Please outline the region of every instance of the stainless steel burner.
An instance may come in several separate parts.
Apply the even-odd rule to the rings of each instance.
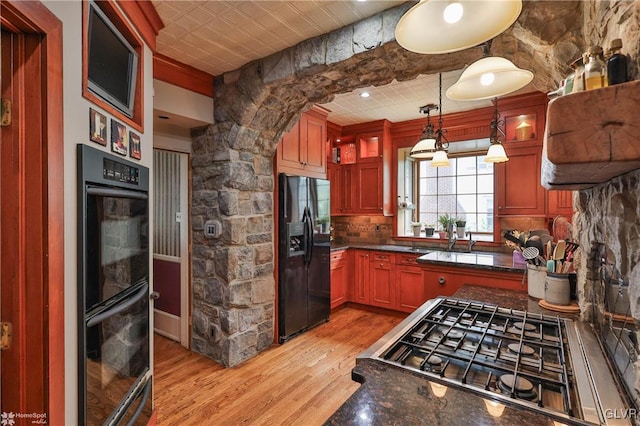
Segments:
[[[525,378],[518,376],[516,380],[513,374],[505,374],[496,379],[497,386],[504,394],[509,394],[513,391],[518,399],[519,398],[533,401],[537,399],[537,394],[532,383]],[[515,387],[513,386],[515,381]]]
[[[514,327],[520,330],[522,330],[524,327],[524,330],[529,332],[537,330],[536,329],[536,328],[533,324],[521,322],[516,322],[512,325],[514,325]]]
[[[535,354],[535,349],[529,346],[525,345],[521,345],[517,343],[513,343],[508,345],[508,348],[512,353],[517,354],[519,353],[526,356],[530,356],[534,354]]]

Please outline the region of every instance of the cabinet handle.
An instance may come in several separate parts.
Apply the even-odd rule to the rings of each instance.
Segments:
[[[382,263],[380,263],[380,267],[383,267],[385,265]]]
[[[444,277],[440,277],[438,278],[438,282],[440,285],[444,285],[446,282],[446,278]]]

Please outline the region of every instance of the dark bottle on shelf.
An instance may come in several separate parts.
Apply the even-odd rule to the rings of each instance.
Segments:
[[[627,81],[627,57],[621,53],[622,43],[621,39],[615,39],[611,41],[608,60],[607,61],[607,76],[609,85],[613,85],[623,83]]]

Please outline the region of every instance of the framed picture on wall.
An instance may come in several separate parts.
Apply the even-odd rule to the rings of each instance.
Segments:
[[[139,160],[141,159],[141,141],[140,136],[130,130],[129,135],[129,143],[130,148],[129,155],[133,158]]]
[[[111,149],[112,151],[121,155],[126,156],[128,152],[128,141],[126,129],[125,125],[113,119],[111,121]]]
[[[90,140],[106,147],[107,143],[107,117],[90,107]]]

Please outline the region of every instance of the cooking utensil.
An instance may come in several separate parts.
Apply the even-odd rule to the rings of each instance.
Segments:
[[[545,261],[539,255],[539,250],[535,247],[526,247],[523,251],[522,253],[524,258],[528,260],[535,260],[534,264],[538,265],[539,262],[541,264]]]
[[[560,272],[562,269],[562,264],[564,260],[565,256],[566,246],[566,240],[559,240],[557,243],[555,248],[553,252],[553,259],[556,263],[555,270]]]

